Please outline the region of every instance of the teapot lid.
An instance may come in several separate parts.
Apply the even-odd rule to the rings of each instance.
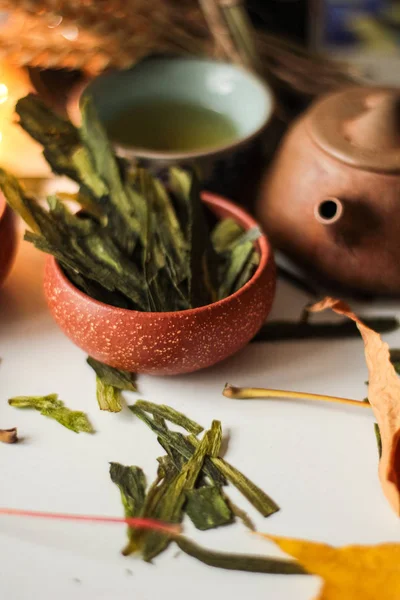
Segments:
[[[400,89],[392,88],[366,87],[351,87],[329,95],[319,101],[311,108],[307,122],[309,132],[314,141],[325,151],[342,162],[361,169],[372,171],[395,173],[400,173]]]

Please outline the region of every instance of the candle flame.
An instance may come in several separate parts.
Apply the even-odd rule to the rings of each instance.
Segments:
[[[9,91],[7,85],[3,83],[0,83],[0,104],[1,104],[5,103],[8,99],[9,95]]]

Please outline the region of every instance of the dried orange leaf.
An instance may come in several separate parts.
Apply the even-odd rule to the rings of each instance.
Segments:
[[[318,596],[315,600],[377,600],[398,600],[400,596],[400,543],[389,543],[371,546],[349,546],[337,548],[324,544],[270,535],[262,535],[277,544],[279,548],[294,558],[311,574],[320,576],[324,581]]]
[[[355,322],[360,332],[364,342],[365,356],[369,374],[368,398],[379,426],[382,444],[382,452],[379,465],[379,476],[384,493],[396,514],[400,517],[400,380],[390,360],[390,353],[388,344],[383,342],[379,334],[365,325],[350,309],[347,304],[339,300],[329,297],[308,308],[312,312],[318,312],[328,308],[339,314],[346,316]]]

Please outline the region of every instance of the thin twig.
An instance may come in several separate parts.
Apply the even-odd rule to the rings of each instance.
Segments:
[[[223,391],[223,395],[229,398],[236,399],[257,399],[274,398],[310,400],[346,404],[366,408],[370,408],[370,404],[365,402],[338,397],[301,392],[289,391],[272,389],[243,387],[243,388],[231,386],[231,385],[227,383]]]

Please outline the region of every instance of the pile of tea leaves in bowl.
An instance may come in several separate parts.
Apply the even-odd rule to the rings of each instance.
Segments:
[[[30,228],[24,236],[40,250],[54,256],[66,275],[75,286],[96,300],[122,308],[144,311],[177,311],[203,306],[228,296],[242,287],[251,278],[260,260],[254,242],[261,235],[258,227],[246,231],[231,218],[215,222],[201,199],[199,182],[194,172],[172,167],[163,181],[156,178],[146,169],[133,167],[115,154],[90,99],[86,99],[82,109],[82,125],[78,128],[54,113],[34,94],[18,100],[16,108],[22,128],[43,146],[45,158],[55,174],[67,176],[79,185],[76,194],[57,194],[48,198],[46,207],[26,194],[20,183],[11,175],[0,169],[0,186],[9,204],[22,218]]]

